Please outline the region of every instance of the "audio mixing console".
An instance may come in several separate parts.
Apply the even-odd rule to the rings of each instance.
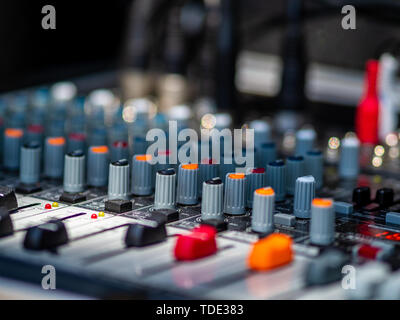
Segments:
[[[400,184],[398,178],[398,135],[391,134],[384,145],[366,147],[350,132],[342,138],[318,136],[312,128],[306,127],[294,134],[290,132],[282,136],[276,135],[267,121],[256,120],[249,123],[249,128],[254,128],[255,164],[251,169],[223,162],[229,155],[225,154],[220,163],[199,158],[198,162],[153,164],[151,155],[143,154],[140,118],[145,120],[145,127],[160,126],[143,99],[131,102],[140,110],[130,129],[119,124],[92,129],[86,135],[71,131],[67,136],[57,135],[58,127],[34,125],[23,128],[16,123],[5,125],[2,142],[3,166],[0,183],[0,269],[2,275],[40,284],[42,266],[49,265],[56,267],[58,287],[96,297],[239,299],[399,299]],[[228,115],[215,114],[215,126],[229,127]],[[64,95],[74,90],[70,83],[57,84],[52,90],[61,90]],[[22,114],[15,108],[8,121],[17,121]],[[127,139],[110,138],[120,128]],[[103,99],[112,91],[99,90]],[[189,122],[181,117],[178,122],[178,127]],[[353,269],[357,276],[353,285],[351,277]],[[181,105],[175,112],[185,114]]]
[[[80,2],[79,7],[59,1],[43,4],[9,2],[2,7],[4,30],[12,24],[14,32],[0,32],[0,110],[0,298],[13,298],[17,291],[24,298],[176,299],[249,300],[359,300],[400,299],[400,160],[399,97],[400,43],[397,38],[400,4],[393,0],[348,1],[314,0],[259,1],[221,0],[118,0],[106,3]],[[164,314],[167,304],[156,302]],[[228,307],[246,305],[226,302]]]

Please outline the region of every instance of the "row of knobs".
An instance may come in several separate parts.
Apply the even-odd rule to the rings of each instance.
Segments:
[[[44,151],[45,175],[51,178],[61,178],[63,173],[63,159],[66,148],[66,142],[64,137],[50,137],[45,140]],[[359,172],[359,152],[360,144],[356,137],[347,137],[342,140],[341,145],[341,154],[339,164],[339,176],[343,178],[353,178],[357,176]],[[18,170],[20,163],[22,142],[24,132],[20,129],[6,129],[4,135],[4,148],[3,163],[6,170]],[[308,167],[313,168],[312,161],[320,162],[322,158],[322,154],[313,151],[316,135],[314,131],[310,129],[302,129],[297,132],[296,137],[296,147],[295,154],[304,157],[306,163]],[[255,133],[256,161],[258,166],[263,167],[277,158],[276,144],[269,141],[268,135],[266,135],[264,126],[257,125]],[[111,161],[116,161],[120,159],[128,158],[129,152],[128,143],[119,141],[112,144],[110,148],[110,155]],[[68,149],[73,150],[84,150],[84,136],[77,134],[70,137],[69,142]],[[316,175],[321,174],[321,172],[312,172],[317,180],[318,188],[322,182]],[[227,164],[226,169],[223,173],[227,173],[232,171],[233,163],[230,168]],[[260,127],[265,131],[259,132]]]
[[[41,145],[34,141],[23,144],[23,131],[20,129],[6,129],[4,136],[4,147],[3,164],[5,169],[11,171],[21,170],[23,182],[29,184],[33,177],[24,176],[29,174],[30,170],[37,172],[36,168],[39,163],[33,163],[31,168],[29,165],[32,157],[38,159],[36,154],[41,153]],[[44,173],[48,178],[59,179],[63,177],[64,163],[64,157],[67,148],[65,137],[48,137],[45,142],[44,147]],[[94,158],[106,158],[106,165],[110,158],[112,162],[129,157],[129,151],[128,144],[123,141],[116,141],[110,146],[110,150],[106,147],[93,147],[89,148],[89,160],[93,159],[97,162],[101,162],[102,168],[94,166],[93,171],[96,175],[88,175],[95,178],[104,171],[107,178],[107,170],[103,170],[104,165],[102,160],[97,160]],[[68,149],[75,150],[84,150],[85,146],[84,141],[84,136],[75,134],[69,138]],[[94,184],[100,184],[103,182],[99,181]],[[104,176],[98,178],[104,180]]]
[[[273,218],[277,193],[271,186],[264,187],[265,172],[261,170],[257,170],[246,175],[241,173],[231,173],[227,175],[225,185],[220,178],[214,178],[204,182],[202,187],[203,191],[201,214],[203,221],[213,219],[222,220],[225,213],[235,215],[245,213],[246,191],[250,192],[252,200],[251,204],[253,209],[251,226],[253,231],[261,233],[268,233],[274,230],[274,222]],[[311,218],[310,233],[311,242],[320,245],[328,245],[334,240],[334,215],[333,202],[327,199],[315,199],[315,192],[316,182],[313,176],[303,176],[297,178],[295,183],[294,210],[296,216],[300,218]],[[197,204],[197,188],[198,166],[194,164],[180,166],[178,174],[179,176],[177,189],[179,194],[176,196],[176,173],[174,169],[167,169],[157,172],[154,205],[155,209],[173,209],[177,203],[184,204]],[[225,193],[223,198],[224,189]]]

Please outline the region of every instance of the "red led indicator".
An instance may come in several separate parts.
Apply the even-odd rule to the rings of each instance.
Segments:
[[[113,144],[114,147],[119,148],[126,148],[128,147],[128,143],[125,141],[115,141]]]
[[[47,203],[45,206],[45,209],[51,209],[52,208],[51,204]]]
[[[97,215],[96,214],[92,214],[91,217],[93,219],[97,219]]]

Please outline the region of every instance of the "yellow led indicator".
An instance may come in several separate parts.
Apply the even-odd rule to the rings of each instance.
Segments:
[[[105,215],[106,214],[102,211],[98,213],[99,218],[100,217],[104,217]]]
[[[53,202],[52,205],[52,207],[59,207],[59,206],[58,202]]]

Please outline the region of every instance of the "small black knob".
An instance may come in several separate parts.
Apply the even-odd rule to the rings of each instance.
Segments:
[[[7,208],[3,207],[0,207],[0,238],[3,237],[8,236],[13,234],[13,224],[8,211]]]
[[[37,250],[55,249],[57,247],[68,243],[68,238],[67,231],[63,222],[58,220],[53,220],[44,224],[37,226],[29,228],[26,234],[24,241],[24,246],[26,249]]]
[[[387,207],[391,205],[392,205],[394,198],[394,193],[393,189],[389,188],[381,188],[376,191],[376,195],[375,202],[379,204],[382,207]]]
[[[5,186],[0,186],[0,207],[4,207],[9,211],[14,210],[18,208],[18,204],[17,199],[15,193],[13,189]]]
[[[127,231],[125,238],[125,243],[127,247],[142,247],[162,242],[167,238],[167,234],[165,224],[159,224],[153,227],[149,226],[146,226],[138,224],[130,224]]]
[[[371,201],[371,195],[370,188],[368,187],[358,187],[353,190],[353,192],[352,201],[358,206],[364,206],[370,203]]]

